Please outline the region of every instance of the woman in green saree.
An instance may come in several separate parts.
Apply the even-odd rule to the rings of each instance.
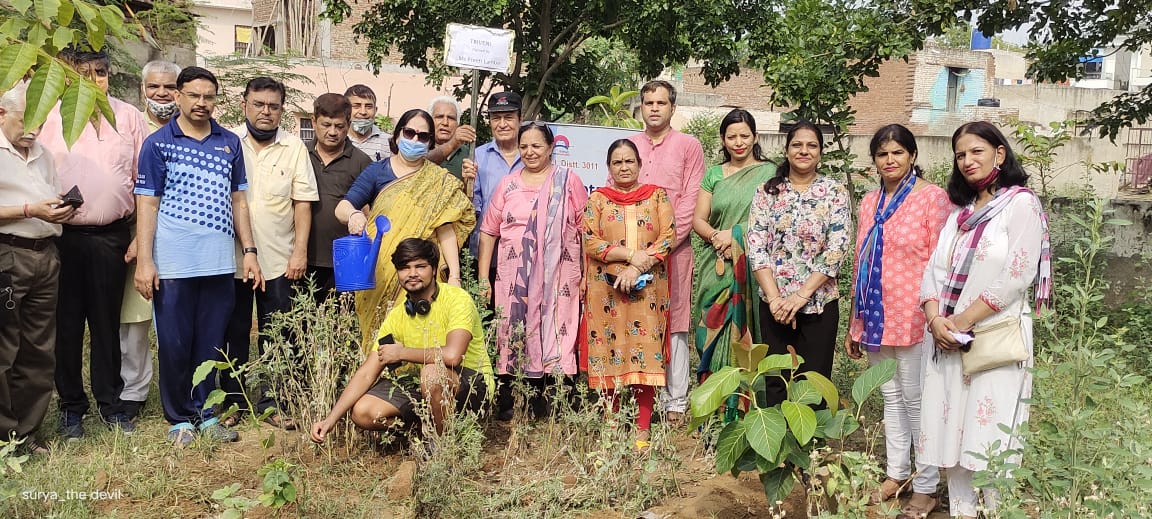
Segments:
[[[709,246],[697,251],[695,258],[697,290],[693,312],[699,319],[695,331],[695,345],[701,358],[697,373],[701,379],[725,366],[737,365],[737,357],[732,346],[733,341],[748,346],[760,342],[758,323],[757,287],[746,262],[744,236],[747,226],[751,202],[755,191],[775,174],[775,165],[767,161],[757,141],[756,123],[751,114],[744,109],[734,109],[725,116],[720,125],[723,162],[708,169],[703,179],[694,214],[693,229]]]

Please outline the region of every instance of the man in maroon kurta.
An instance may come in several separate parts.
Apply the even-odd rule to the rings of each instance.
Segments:
[[[657,80],[646,83],[641,89],[643,117],[646,131],[629,138],[638,148],[642,162],[640,182],[656,185],[665,189],[674,208],[676,233],[673,249],[668,262],[670,270],[670,357],[667,362],[666,386],[662,393],[663,406],[670,423],[680,423],[688,403],[687,396],[689,384],[689,338],[693,267],[693,255],[689,239],[696,200],[704,173],[702,146],[696,138],[672,129],[670,124],[675,108],[676,91],[667,81]]]

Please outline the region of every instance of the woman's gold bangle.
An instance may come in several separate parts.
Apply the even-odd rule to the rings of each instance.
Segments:
[[[630,249],[629,253],[626,260],[629,264],[631,262],[633,258],[635,253],[635,249]]]

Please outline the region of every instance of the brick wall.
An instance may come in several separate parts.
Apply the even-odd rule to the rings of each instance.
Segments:
[[[350,16],[341,23],[333,25],[331,31],[331,59],[363,63],[367,63],[367,43],[363,39],[357,44],[354,39],[353,27],[363,19],[363,14],[371,3],[365,2],[356,2],[351,4],[352,12]],[[401,59],[399,52],[394,49],[390,54],[382,58],[382,65],[400,65]]]
[[[714,88],[707,85],[699,67],[688,67],[684,70],[681,88],[683,92],[693,94],[707,94],[718,96],[720,105],[756,110],[771,111],[769,100],[771,89],[763,84],[763,77],[757,69],[744,69],[740,75],[736,76]]]
[[[914,133],[918,133],[919,129],[909,124],[912,104],[915,92],[915,85],[912,78],[918,63],[918,56],[912,55],[907,63],[902,60],[890,60],[880,65],[878,77],[866,78],[864,83],[868,90],[857,95],[850,102],[850,106],[856,110],[856,122],[852,128],[851,133],[869,135],[885,125],[896,123],[908,126]]]

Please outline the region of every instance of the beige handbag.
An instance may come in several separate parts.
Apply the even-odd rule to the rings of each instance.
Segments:
[[[1030,352],[1025,342],[1020,317],[1002,320],[990,325],[974,328],[972,332],[974,337],[970,350],[962,353],[963,373],[969,375],[1015,363],[1026,361],[1030,357]]]

